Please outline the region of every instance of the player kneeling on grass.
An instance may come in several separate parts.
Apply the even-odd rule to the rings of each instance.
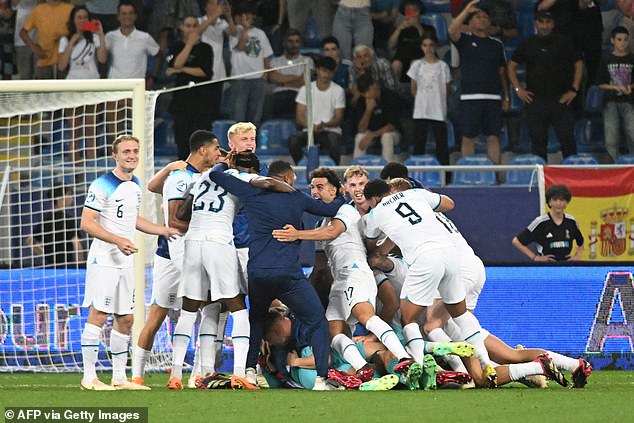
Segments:
[[[149,388],[128,381],[125,373],[130,337],[130,331],[133,321],[134,295],[134,279],[133,256],[138,250],[132,241],[135,229],[150,234],[171,238],[179,234],[178,230],[153,223],[138,215],[141,204],[141,191],[138,180],[133,174],[139,159],[139,140],[133,136],[122,135],[113,142],[111,154],[117,165],[112,172],[99,177],[89,187],[81,217],[81,229],[93,237],[87,261],[85,298],[82,306],[91,308],[81,338],[84,373],[81,385],[82,389],[103,391],[116,389],[137,390]],[[108,315],[114,315],[114,324],[111,334],[110,343],[113,365],[113,372],[111,386],[101,382],[97,377],[95,368],[99,347],[99,335]]]

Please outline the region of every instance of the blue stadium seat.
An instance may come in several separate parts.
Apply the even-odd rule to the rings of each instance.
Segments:
[[[629,164],[634,165],[634,154],[625,154],[627,155],[622,155],[617,158],[615,162],[617,164]]]
[[[420,20],[422,24],[434,27],[436,29],[436,33],[439,45],[445,45],[449,43],[448,28],[447,22],[442,14],[435,13],[428,13],[424,15],[421,15]]]
[[[213,122],[211,130],[218,138],[219,143],[221,147],[228,150],[229,149],[228,144],[227,131],[235,122],[236,124],[235,120],[217,120]]]
[[[462,186],[489,186],[496,185],[496,180],[495,171],[491,170],[465,171],[456,171],[454,174],[454,179],[451,185]],[[455,164],[459,166],[491,166],[495,164],[484,155],[474,155],[460,158]]]
[[[483,154],[487,154],[487,146],[486,137],[481,135],[475,139],[474,145],[475,149],[475,154],[478,155]],[[501,151],[507,151],[509,146],[509,141],[508,132],[505,124],[502,126],[499,137]]]
[[[534,20],[534,13],[533,8],[529,10],[518,10],[517,17],[517,22],[519,35],[521,39],[525,39],[535,35]],[[524,1],[520,3],[529,3]]]
[[[578,153],[580,154],[575,154],[567,157],[563,159],[562,164],[567,165],[598,165],[599,163],[596,158],[589,154],[583,153]]]
[[[271,119],[261,123],[258,133],[260,137],[263,131],[268,131],[268,145],[266,149],[258,148],[258,155],[289,155],[288,144],[288,138],[296,132],[297,132],[297,127],[294,121],[290,119]]]
[[[352,159],[352,164],[362,166],[383,166],[388,163],[380,156],[376,155],[364,155]],[[369,179],[374,179],[380,177],[380,171],[369,171]]]
[[[423,0],[424,7],[426,13],[447,13],[447,14],[451,12],[450,7],[450,0]]]
[[[427,142],[425,148],[425,153],[434,155],[436,151],[436,141],[434,136],[433,131],[430,126],[427,131]],[[450,152],[454,148],[456,144],[455,139],[454,127],[451,121],[447,120],[446,122],[447,130],[447,144]]]
[[[441,186],[441,171],[410,171],[409,176],[421,182],[424,186],[437,187]],[[402,163],[408,166],[436,166],[440,164],[436,157],[429,155],[416,155],[410,157]]]
[[[529,185],[532,178],[532,185],[536,185],[537,179],[534,170],[508,170],[506,173],[504,185],[509,185],[513,186],[522,185]],[[531,154],[523,154],[512,159],[510,163],[512,165],[546,165],[546,163],[542,157]]]

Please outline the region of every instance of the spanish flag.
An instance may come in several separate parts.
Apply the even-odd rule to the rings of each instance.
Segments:
[[[585,238],[583,260],[598,261],[629,261],[634,260],[634,167],[604,170],[592,169],[571,169],[556,167],[544,166],[545,185],[546,189],[555,184],[563,184],[569,188],[573,197],[565,212],[576,219],[578,226]]]

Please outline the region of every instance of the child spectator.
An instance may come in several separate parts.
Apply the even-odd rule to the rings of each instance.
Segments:
[[[414,124],[414,134],[419,137],[419,142],[414,143],[414,155],[425,154],[425,147],[427,140],[428,127],[431,126],[436,143],[436,156],[442,165],[449,165],[449,157],[447,137],[447,127],[445,122],[447,117],[447,91],[451,76],[449,66],[438,58],[436,51],[437,43],[436,37],[431,34],[426,34],[422,37],[421,46],[424,57],[413,62],[407,74],[411,79],[411,93],[415,97],[413,114]]]
[[[611,33],[611,41],[613,45],[613,51],[604,57],[599,67],[599,72],[596,81],[600,88],[604,90],[604,103],[603,116],[606,150],[615,161],[619,155],[619,148],[621,121],[627,142],[629,153],[634,155],[634,97],[632,93],[632,71],[634,67],[634,55],[630,50],[630,34],[624,26],[617,26]]]

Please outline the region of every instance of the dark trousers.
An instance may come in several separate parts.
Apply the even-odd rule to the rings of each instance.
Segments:
[[[328,323],[326,319],[324,309],[314,289],[301,271],[293,275],[279,275],[279,272],[258,270],[254,272],[249,271],[248,284],[250,308],[249,312],[250,330],[250,345],[246,366],[255,368],[260,351],[260,346],[264,330],[264,320],[272,300],[277,298],[287,305],[295,316],[308,331],[309,344],[312,348],[315,359],[317,374],[323,377],[327,377],[330,344]]]
[[[319,146],[321,150],[327,150],[329,155],[337,165],[340,163],[341,153],[341,143],[342,137],[340,134],[330,131],[324,131],[326,130],[314,133],[315,144]],[[306,131],[302,131],[296,133],[289,137],[288,143],[289,151],[296,165],[301,160],[304,154],[303,149],[307,144],[308,135]]]
[[[552,125],[562,149],[562,154],[564,158],[577,153],[576,144],[574,136],[575,112],[572,105],[566,105],[559,103],[558,99],[543,99],[535,98],[532,103],[525,105],[526,121],[532,144],[532,153],[538,155],[547,160],[548,130],[549,126]]]
[[[427,142],[428,127],[431,126],[435,140],[436,146],[436,152],[435,154],[440,163],[444,165],[449,165],[449,155],[447,135],[447,126],[445,122],[441,121],[425,119],[414,119],[414,132],[415,136],[414,149],[414,155],[421,155],[425,154],[425,149]]]

